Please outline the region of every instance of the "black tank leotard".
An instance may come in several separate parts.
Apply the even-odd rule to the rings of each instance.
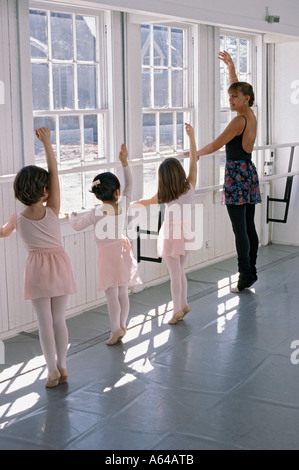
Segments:
[[[241,134],[236,136],[230,141],[226,144],[226,159],[229,160],[235,161],[242,160],[250,161],[252,156],[252,154],[245,151],[242,146],[242,140],[244,132],[246,128],[247,122],[245,116],[243,116],[245,120],[245,125],[243,130]]]

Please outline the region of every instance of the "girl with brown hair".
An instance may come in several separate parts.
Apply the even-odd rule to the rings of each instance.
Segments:
[[[165,259],[170,276],[170,284],[173,303],[173,315],[168,324],[174,324],[181,320],[190,310],[187,300],[187,281],[184,269],[185,262],[188,252],[193,251],[192,246],[192,237],[191,226],[184,216],[187,212],[187,219],[190,213],[190,208],[194,200],[195,190],[195,186],[197,178],[197,165],[196,146],[194,136],[194,130],[190,124],[185,124],[185,128],[190,141],[190,159],[189,174],[187,178],[184,168],[176,158],[166,158],[161,164],[158,171],[158,192],[151,199],[147,199],[136,201],[134,205],[141,204],[145,206],[152,204],[165,204],[165,211],[164,220],[158,236],[158,255]]]

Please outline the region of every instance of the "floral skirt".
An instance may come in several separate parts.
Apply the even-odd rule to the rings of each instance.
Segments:
[[[224,189],[222,202],[227,205],[231,205],[254,204],[261,203],[261,199],[258,176],[256,168],[252,161],[240,160],[236,161],[228,160],[226,164],[224,182],[223,190]]]

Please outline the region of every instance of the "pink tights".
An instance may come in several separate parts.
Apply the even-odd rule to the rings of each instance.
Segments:
[[[67,295],[48,298],[41,298],[32,300],[32,304],[37,317],[40,341],[42,350],[44,355],[49,374],[50,374],[57,369],[66,368],[66,359],[68,343],[68,332],[65,319],[65,314],[68,296]]]
[[[184,267],[186,259],[186,255],[175,257],[165,257],[166,262],[170,276],[170,283],[171,293],[173,304],[173,312],[175,313],[183,309],[188,305],[187,298],[187,279],[184,271]]]
[[[126,328],[126,323],[129,311],[129,304],[128,287],[123,287],[117,286],[115,287],[108,288],[105,292],[111,328],[111,332],[115,332],[120,328]]]

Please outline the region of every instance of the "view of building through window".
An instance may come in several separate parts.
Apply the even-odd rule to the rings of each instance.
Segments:
[[[86,165],[100,161],[104,161],[104,112],[100,109],[98,43],[97,18],[92,16],[84,16],[72,13],[64,13],[40,10],[30,10],[30,30],[33,102],[34,128],[45,126],[51,130],[53,146],[60,169],[81,165]],[[62,196],[62,211],[87,207],[92,203],[92,198],[88,191],[90,184],[90,178],[86,172],[61,176]],[[35,139],[35,154],[36,164],[45,165],[43,148],[40,142]],[[77,198],[74,204],[74,194]]]
[[[181,154],[185,146],[184,122],[189,121],[191,110],[188,105],[188,99],[187,30],[167,26],[149,25],[141,25],[142,98],[143,120],[143,157],[147,158],[165,155]],[[144,168],[145,177],[144,188],[145,194],[152,189],[152,182],[156,183],[157,163],[145,163]]]
[[[105,162],[105,122],[107,110],[102,107],[100,63],[104,54],[100,44],[99,24],[97,16],[30,9],[30,31],[34,127],[47,126],[51,129],[53,146],[56,154],[59,167],[65,170],[78,166]],[[148,24],[141,24],[141,57],[142,105],[144,176],[144,197],[151,196],[157,183],[157,171],[159,163],[151,160],[165,156],[180,156],[188,144],[184,128],[184,122],[190,122],[194,111],[190,103],[192,92],[189,88],[192,60],[188,36],[189,32],[188,28]],[[61,175],[62,197],[61,212],[92,207],[95,199],[88,191],[95,172],[75,172]],[[220,49],[228,51],[234,60],[237,74],[240,80],[252,82],[253,77],[252,62],[252,39],[247,35],[227,34],[223,32],[220,37]],[[220,60],[220,132],[224,129],[231,118],[227,93],[229,82],[227,68]],[[40,142],[35,139],[35,157],[37,165],[45,165],[43,148]],[[220,162],[219,182],[221,181],[225,161]]]

